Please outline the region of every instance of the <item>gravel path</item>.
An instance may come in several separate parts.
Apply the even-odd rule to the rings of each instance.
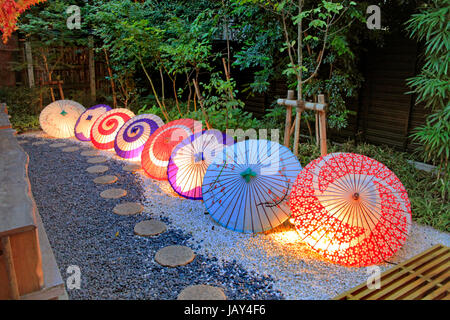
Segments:
[[[229,299],[329,299],[367,280],[368,268],[348,268],[327,262],[302,243],[291,226],[287,224],[265,234],[250,235],[234,232],[217,225],[206,213],[202,202],[182,199],[174,195],[168,183],[156,181],[146,177],[141,170],[134,174],[121,170],[129,162],[121,160],[111,152],[100,151],[99,155],[108,157],[106,174],[116,175],[119,179],[113,185],[95,185],[92,180],[99,174],[88,174],[84,169],[93,165],[86,162],[88,158],[80,155],[82,150],[93,150],[89,143],[81,143],[74,139],[46,139],[42,132],[19,135],[18,140],[29,140],[21,145],[30,156],[29,172],[33,194],[35,198],[63,277],[66,269],[71,264],[78,265],[82,272],[82,289],[68,291],[71,299],[175,299],[181,290],[191,284],[208,284],[221,287]],[[438,243],[450,246],[450,235],[414,223],[408,240],[391,262],[396,263],[403,261]],[[162,267],[153,260],[156,251],[163,247],[176,244],[189,246],[198,255],[192,263],[184,267],[170,268]],[[154,238],[143,238],[133,234],[134,224],[150,218],[161,220],[167,224],[169,230]],[[145,207],[142,215],[122,217],[111,213],[114,206],[122,201],[140,201]],[[85,146],[80,151],[65,153],[59,148],[50,148],[48,144],[31,145],[36,141],[66,142],[68,146]],[[127,189],[127,195],[119,199],[102,199],[99,192],[112,187]],[[393,266],[387,264],[380,266],[381,272]]]
[[[85,147],[77,152],[63,152],[61,148],[52,148],[47,144],[33,145],[33,142],[44,140],[41,134],[34,133],[18,136],[19,141],[27,141],[21,145],[30,157],[29,174],[33,195],[44,224],[62,276],[67,277],[66,269],[70,265],[78,265],[81,271],[81,289],[68,290],[69,299],[176,299],[178,295],[185,287],[195,284],[207,284],[221,287],[229,299],[280,299],[283,295],[272,289],[273,281],[270,277],[250,273],[234,262],[219,264],[216,258],[198,254],[192,263],[186,266],[173,268],[162,267],[153,260],[158,249],[171,245],[188,245],[189,235],[174,225],[166,218],[159,219],[167,224],[168,230],[157,237],[147,238],[134,235],[134,225],[143,220],[160,218],[154,212],[147,210],[137,216],[121,216],[111,213],[114,206],[125,201],[137,201],[144,202],[143,189],[136,181],[136,176],[121,169],[126,162],[110,159],[106,164],[110,169],[104,174],[112,174],[118,176],[118,181],[111,185],[99,185],[92,182],[99,174],[90,174],[84,170],[93,164],[86,163],[89,157],[81,156],[81,151],[89,149]],[[119,199],[104,199],[99,196],[101,192],[112,187],[127,189],[127,195]],[[70,146],[78,145],[74,139],[47,139],[52,142],[65,142]]]

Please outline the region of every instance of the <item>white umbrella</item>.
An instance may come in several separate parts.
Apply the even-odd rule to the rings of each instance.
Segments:
[[[58,100],[48,105],[41,111],[39,119],[41,128],[49,135],[56,138],[68,138],[75,135],[74,131],[75,125],[80,116],[86,109],[80,104],[74,101],[68,100]]]

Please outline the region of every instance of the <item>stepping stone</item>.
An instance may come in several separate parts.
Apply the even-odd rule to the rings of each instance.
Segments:
[[[49,142],[43,141],[36,141],[38,142],[33,142],[32,145],[41,145],[46,144]]]
[[[106,166],[102,165],[97,165],[86,168],[88,169],[85,170],[90,173],[103,173],[109,170],[110,169]]]
[[[67,145],[66,143],[54,143],[48,146],[51,146],[49,147],[56,148],[63,147]]]
[[[157,220],[144,220],[146,221],[142,221],[135,225],[134,229],[134,233],[140,236],[153,236],[157,235],[166,231],[167,229],[166,225],[162,222]]]
[[[107,161],[108,160],[104,157],[92,157],[94,158],[90,158],[86,161],[89,163],[103,163]]]
[[[94,179],[94,183],[99,184],[110,184],[114,183],[119,179],[115,176],[113,175],[104,175],[106,176],[101,176]]]
[[[27,140],[21,140],[17,143],[22,144],[24,144],[30,142]]]
[[[141,213],[143,211],[143,207],[140,203],[126,202],[116,205],[113,210],[113,213],[120,215],[132,215]]]
[[[172,267],[183,266],[188,264],[193,261],[195,257],[195,253],[189,247],[178,245],[173,245],[161,249],[156,253],[155,257],[155,261],[159,263],[159,264],[163,266]]]
[[[226,300],[227,298],[224,292],[221,288],[213,286],[207,285],[191,285],[182,290],[180,294],[178,295],[177,300]]]
[[[96,150],[89,150],[85,151],[82,151],[81,154],[83,156],[95,156],[99,155],[99,152]]]
[[[126,195],[127,193],[127,191],[123,189],[115,188],[111,188],[100,193],[100,195],[102,198],[111,199],[117,199],[122,197]]]
[[[139,170],[141,169],[141,165],[139,164],[127,164],[129,165],[125,165],[123,168],[124,171],[134,172]]]
[[[81,148],[77,147],[66,147],[68,148],[63,148],[62,151],[65,152],[72,152],[77,151]]]

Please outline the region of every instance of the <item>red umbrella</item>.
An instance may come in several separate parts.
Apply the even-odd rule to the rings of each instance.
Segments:
[[[123,108],[116,108],[104,113],[98,117],[91,129],[90,138],[93,144],[97,149],[108,150],[114,150],[114,142],[117,134],[121,127],[125,123],[134,116],[133,112],[127,109]]]
[[[168,180],[167,169],[172,151],[180,142],[191,135],[196,132],[201,132],[202,128],[201,122],[190,119],[178,119],[170,122],[157,129],[150,137],[144,147],[141,157],[141,165],[145,172],[152,178],[159,180]]]
[[[290,204],[295,226],[300,236],[317,252],[333,262],[349,266],[366,266],[385,262],[405,243],[411,222],[411,208],[406,190],[395,174],[382,164],[375,160],[363,155],[348,153],[332,153],[317,159],[308,164],[300,173],[294,186],[290,198]]]

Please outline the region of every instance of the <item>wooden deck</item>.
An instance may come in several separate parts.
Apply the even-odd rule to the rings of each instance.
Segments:
[[[438,244],[408,260],[381,274],[380,285],[380,289],[369,289],[366,283],[350,290],[335,298],[335,300],[450,300],[450,248],[442,245]]]

